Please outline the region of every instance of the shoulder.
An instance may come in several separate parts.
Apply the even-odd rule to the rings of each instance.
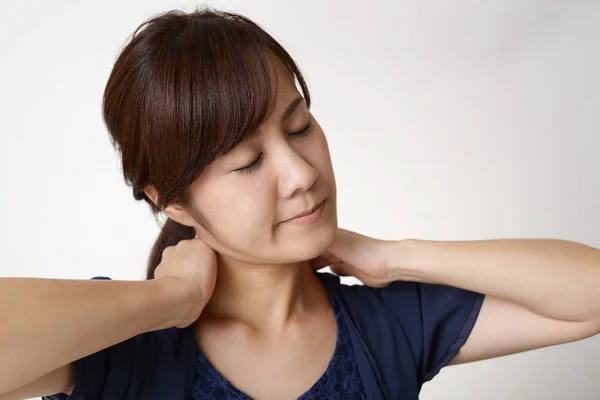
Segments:
[[[353,285],[343,284],[338,276],[327,273],[319,274],[330,295],[334,296],[340,305],[349,327],[361,338],[361,342],[368,346],[372,343],[381,343],[381,339],[388,339],[396,342],[402,337],[406,335],[406,328],[419,323],[417,312],[415,312],[416,296],[415,294],[417,290],[414,285],[407,282],[396,282],[386,288],[372,288],[361,284]],[[403,315],[407,315],[407,318],[399,318]],[[409,326],[404,327],[403,322]]]
[[[195,336],[192,327],[183,329],[173,328],[145,333],[136,336],[79,360],[74,363],[75,375],[75,385],[71,398],[94,398],[100,393],[113,393],[119,398],[125,398],[127,393],[138,393],[141,399],[142,393],[153,393],[152,399],[167,398],[173,393],[191,386],[191,373],[195,357]]]
[[[349,285],[343,284],[338,276],[328,273],[320,273],[319,276],[330,293],[334,294],[339,301],[346,306],[349,312],[354,316],[362,318],[393,317],[397,316],[399,309],[409,313],[411,307],[416,305],[419,299],[419,295],[423,288],[415,282],[397,281],[383,288],[373,288],[361,284],[353,285]]]
[[[335,294],[342,304],[348,307],[351,313],[361,317],[375,317],[390,316],[398,319],[404,323],[417,323],[424,318],[431,317],[435,314],[442,314],[455,311],[459,308],[463,308],[468,311],[472,309],[476,310],[480,307],[484,295],[450,286],[420,282],[396,281],[385,287],[379,288],[373,288],[362,285],[348,285],[342,284],[338,276],[328,273],[318,273],[329,292]]]
[[[74,369],[74,388],[68,399],[92,399],[101,398],[110,393],[110,398],[142,398],[151,400],[169,398],[185,398],[191,387],[196,353],[196,346],[194,325],[183,329],[173,328],[143,333],[77,360],[73,363]],[[92,279],[108,280],[108,277],[96,277]],[[51,399],[64,399],[64,397],[47,397]]]
[[[485,295],[450,286],[419,282],[397,281],[383,288],[370,288],[363,285],[344,285],[337,276],[330,274],[319,274],[330,293],[336,296],[345,311],[349,325],[360,339],[359,344],[370,351],[379,364],[391,365],[409,372],[411,368],[416,368],[420,384],[430,379],[457,354],[460,347],[464,344],[472,329],[480,310]],[[411,359],[411,365],[407,363],[407,359]]]
[[[195,357],[195,337],[193,326],[183,329],[173,328],[140,334],[124,341],[77,360],[73,363],[74,377],[74,385],[70,395],[61,393],[43,398],[49,400],[92,399],[110,398],[120,399],[131,398],[141,398],[155,400],[167,398],[185,398],[191,387]]]

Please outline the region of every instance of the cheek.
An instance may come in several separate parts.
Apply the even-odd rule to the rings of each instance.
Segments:
[[[308,154],[308,158],[310,156],[311,164],[318,169],[323,179],[329,184],[334,184],[334,176],[332,163],[327,141],[324,134],[319,128],[318,134],[315,135],[314,143],[312,143],[311,150]]]
[[[260,240],[264,240],[265,233],[269,233],[271,229],[266,229],[273,223],[275,204],[267,197],[269,190],[256,185],[245,189],[237,187],[235,192],[215,191],[211,196],[210,202],[205,203],[206,214],[215,235],[222,241],[232,245],[244,247],[254,245]]]

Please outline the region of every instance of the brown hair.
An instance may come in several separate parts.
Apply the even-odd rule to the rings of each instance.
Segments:
[[[208,222],[190,206],[189,187],[208,165],[254,133],[258,126],[268,118],[273,105],[272,63],[278,59],[298,82],[306,102],[310,107],[310,95],[305,81],[295,62],[276,40],[250,19],[237,14],[206,8],[196,8],[192,13],[175,10],[159,14],[142,23],[134,32],[116,60],[105,89],[103,100],[103,117],[115,148],[121,156],[124,179],[132,188],[135,199],[149,202],[153,213],[158,213],[171,203],[187,206],[201,225],[208,228]],[[169,219],[164,224],[148,260],[147,278],[152,280],[156,267],[160,264],[164,248],[195,236],[195,230]],[[151,184],[156,188],[158,198],[155,205],[144,193],[144,188]]]

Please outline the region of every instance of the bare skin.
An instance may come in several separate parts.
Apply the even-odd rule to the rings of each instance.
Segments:
[[[487,294],[476,327],[452,364],[475,361],[587,338],[600,332],[597,296],[599,250],[566,241],[505,240],[472,242],[382,241],[338,229],[335,205],[335,184],[325,136],[285,73],[278,69],[279,84],[274,113],[261,127],[260,134],[211,166],[192,186],[193,205],[202,211],[215,229],[209,232],[200,227],[186,208],[171,205],[166,211],[170,218],[195,228],[199,238],[171,247],[160,265],[156,282],[93,282],[46,280],[0,280],[1,343],[10,343],[2,350],[0,400],[23,398],[69,390],[73,383],[69,362],[132,336],[150,330],[195,323],[198,345],[218,371],[237,388],[256,399],[297,398],[314,384],[326,369],[334,350],[337,332],[336,323],[325,289],[314,273],[310,260],[332,265],[339,274],[356,276],[369,286],[384,286],[398,279],[450,285]],[[289,219],[326,199],[318,218],[294,222]],[[262,159],[261,165],[244,176],[231,171]],[[291,136],[311,122],[311,133],[305,136]],[[102,339],[89,339],[90,333],[103,331]],[[38,358],[18,359],[29,352]],[[561,302],[553,301],[557,292],[562,293]],[[288,118],[280,118],[295,103]],[[45,346],[51,333],[54,346]],[[146,193],[152,198],[151,186]]]
[[[309,389],[325,371],[334,352],[337,336],[337,326],[328,295],[322,283],[315,275],[310,260],[323,253],[337,235],[336,187],[330,156],[324,133],[300,96],[291,78],[280,64],[276,64],[277,88],[273,113],[259,129],[259,134],[249,142],[243,143],[230,154],[213,164],[191,187],[194,201],[215,229],[210,231],[204,230],[184,208],[172,206],[165,211],[170,218],[195,228],[199,235],[218,255],[218,270],[215,290],[196,325],[198,345],[215,368],[238,389],[256,399],[297,398]],[[294,216],[315,206],[325,199],[318,218],[290,221]],[[260,159],[260,167],[249,174],[240,176],[230,171],[251,163]],[[289,133],[301,131],[310,125],[310,132],[299,136]],[[152,199],[154,191],[150,186],[146,191]]]
[[[13,322],[7,331],[14,353],[3,352],[7,373],[0,383],[0,399],[47,395],[71,390],[73,383],[71,362],[143,332],[196,321],[198,345],[222,374],[241,390],[258,399],[297,397],[312,386],[326,369],[335,347],[337,326],[326,291],[315,275],[309,261],[324,252],[337,234],[336,188],[332,165],[324,133],[302,99],[291,77],[279,63],[274,71],[278,82],[273,113],[260,127],[256,137],[242,144],[207,168],[191,187],[193,205],[204,213],[214,229],[210,232],[203,229],[185,207],[171,205],[164,211],[170,218],[196,229],[198,238],[168,249],[156,273],[180,277],[195,276],[181,292],[171,286],[165,289],[165,296],[150,296],[143,290],[135,291],[134,287],[150,287],[157,282],[66,282],[58,289],[48,283],[53,298],[30,280],[23,280],[19,290],[10,282],[5,285],[14,289],[3,301],[5,319]],[[48,341],[48,332],[55,332],[55,346],[35,349],[37,356],[26,361],[16,361],[31,342]],[[319,217],[310,222],[293,218],[321,204]],[[257,160],[262,160],[252,173],[233,172]],[[139,311],[165,316],[166,320],[146,321]],[[54,316],[46,319],[30,318],[25,326],[18,314],[34,316],[43,314]],[[151,200],[156,194],[150,185],[145,191]],[[99,317],[89,317],[103,307],[108,310]],[[7,305],[15,301],[21,305],[17,312]],[[182,309],[189,310],[184,319],[178,312]],[[134,306],[122,307],[128,298]],[[104,338],[97,340],[83,339],[91,336]],[[40,353],[47,362],[39,363]],[[79,305],[64,309],[64,304]],[[23,329],[31,336],[21,336]],[[21,301],[16,292],[24,293]],[[73,341],[82,345],[73,347]]]

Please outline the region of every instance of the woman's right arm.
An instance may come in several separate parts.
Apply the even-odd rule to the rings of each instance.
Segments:
[[[47,395],[69,390],[73,384],[72,362],[143,333],[175,326],[183,327],[191,324],[200,313],[207,300],[202,298],[202,292],[192,280],[167,276],[146,281],[71,280],[23,278],[0,278],[0,399],[23,398],[29,394],[36,396]]]

